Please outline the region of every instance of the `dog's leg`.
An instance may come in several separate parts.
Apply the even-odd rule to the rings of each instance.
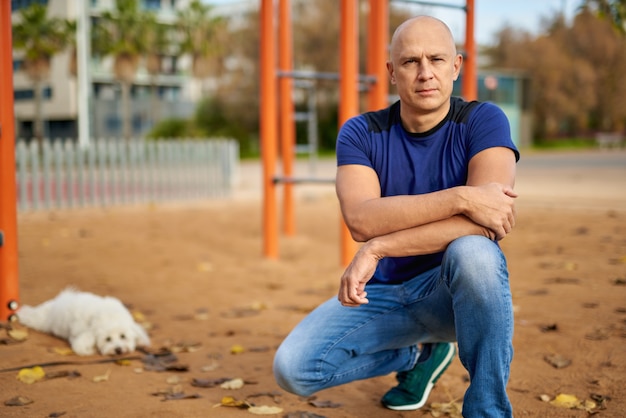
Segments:
[[[90,332],[84,332],[75,336],[71,336],[69,340],[72,350],[78,355],[84,356],[96,354],[96,340],[94,335]]]
[[[51,332],[50,320],[49,316],[51,307],[53,305],[53,301],[48,301],[36,306],[23,305],[18,311],[17,315],[20,323],[30,328],[43,332]]]

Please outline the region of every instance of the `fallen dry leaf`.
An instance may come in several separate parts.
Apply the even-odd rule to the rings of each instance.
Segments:
[[[589,333],[585,334],[585,338],[587,339],[596,341],[605,340],[609,338],[611,331],[612,330],[600,328],[596,328],[595,330]]]
[[[325,416],[319,415],[311,412],[305,411],[294,411],[296,412],[291,412],[284,416],[284,418],[326,418]]]
[[[246,401],[238,400],[233,397],[229,396],[226,396],[222,398],[220,403],[214,406],[215,407],[223,406],[230,407],[235,407],[239,408],[246,409],[252,406],[251,404]]]
[[[232,346],[230,350],[231,354],[241,354],[245,352],[245,348],[242,345],[236,344]]]
[[[244,385],[244,380],[240,378],[236,378],[234,379],[223,382],[220,386],[223,389],[232,390],[241,389]]]
[[[43,379],[46,375],[44,370],[40,366],[36,366],[32,368],[26,368],[22,369],[18,372],[17,379],[26,384],[31,384],[35,382]]]
[[[23,406],[28,405],[34,402],[34,401],[29,398],[22,396],[16,396],[4,402],[4,405],[9,406]]]
[[[96,383],[104,382],[109,380],[110,372],[110,370],[108,370],[102,375],[98,375],[93,377],[92,381]]]
[[[192,399],[197,399],[202,397],[198,394],[193,394],[187,395],[181,392],[181,393],[170,394],[166,394],[162,400],[163,401],[177,400]]]
[[[28,338],[29,334],[27,329],[10,329],[6,331],[8,332],[7,333],[13,340],[18,341],[24,341]]]
[[[565,394],[559,394],[551,401],[549,403],[554,406],[562,408],[573,409],[577,409],[584,410],[590,414],[596,413],[597,404],[591,400],[586,400],[582,401],[578,399],[575,395]]]
[[[64,370],[60,370],[62,371],[48,372],[47,371],[46,376],[45,375],[46,380],[57,378],[67,377],[71,379],[74,378],[81,377],[81,374],[77,371],[76,370],[72,371]]]
[[[60,355],[67,356],[73,355],[74,353],[72,349],[68,347],[56,347],[52,348],[52,352],[53,352]]]
[[[544,360],[554,367],[558,369],[567,367],[571,364],[571,360],[566,358],[563,356],[559,354],[555,354],[551,355],[545,355]]]
[[[540,327],[541,332],[551,332],[558,331],[558,325],[556,324],[548,324]]]
[[[333,402],[331,401],[320,401],[316,400],[312,399],[314,400],[309,400],[309,404],[318,408],[338,408],[342,406],[342,404]]]
[[[197,387],[209,388],[214,387],[223,383],[231,379],[227,378],[209,379],[205,379],[193,378],[191,385]]]
[[[431,416],[438,418],[439,417],[446,416],[456,418],[462,418],[462,404],[458,402],[453,401],[445,403],[432,403],[429,408],[430,410]]]
[[[193,341],[181,341],[181,342],[174,344],[170,349],[173,353],[187,352],[191,353],[196,351],[200,348],[202,344],[201,342]]]
[[[177,363],[178,359],[175,355],[168,351],[162,353],[152,354],[147,354],[142,358],[142,362],[146,371],[171,371],[184,372],[188,371],[188,366]]]
[[[555,406],[565,408],[573,408],[580,404],[580,400],[574,395],[564,394],[559,394],[552,400],[549,403]]]
[[[171,385],[175,385],[181,383],[181,378],[178,376],[170,376],[166,378],[166,383]]]
[[[279,414],[283,412],[283,409],[279,407],[275,406],[269,406],[264,405],[260,406],[253,406],[249,408],[248,409],[248,413],[249,412],[256,415],[272,415]]]

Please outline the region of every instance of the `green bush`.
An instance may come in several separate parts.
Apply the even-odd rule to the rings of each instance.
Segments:
[[[169,119],[166,119],[159,122],[151,129],[147,136],[149,139],[180,138],[186,138],[192,136],[193,131],[194,131],[190,121],[186,119],[176,118]]]

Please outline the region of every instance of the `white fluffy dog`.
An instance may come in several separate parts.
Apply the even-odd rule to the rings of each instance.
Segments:
[[[70,288],[62,291],[58,296],[35,307],[26,305],[22,306],[17,313],[20,322],[26,326],[39,331],[52,334],[69,341],[72,349],[78,355],[92,355],[98,352],[102,355],[113,355],[126,354],[134,351],[137,347],[149,346],[150,340],[144,328],[135,322],[131,314],[121,301],[113,297],[102,297],[91,293],[78,291]]]

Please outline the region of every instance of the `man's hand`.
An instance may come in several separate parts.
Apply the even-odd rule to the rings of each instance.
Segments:
[[[511,187],[496,183],[485,184],[487,185],[475,186],[468,186],[464,191],[465,206],[464,215],[476,223],[492,230],[496,236],[496,240],[502,239],[512,230],[515,225],[515,212],[514,199],[518,196]]]
[[[366,242],[356,254],[350,264],[342,275],[338,294],[338,298],[343,306],[352,307],[356,307],[369,302],[367,298],[367,293],[364,288],[366,283],[370,280],[374,273],[380,258],[370,251],[370,247]]]

